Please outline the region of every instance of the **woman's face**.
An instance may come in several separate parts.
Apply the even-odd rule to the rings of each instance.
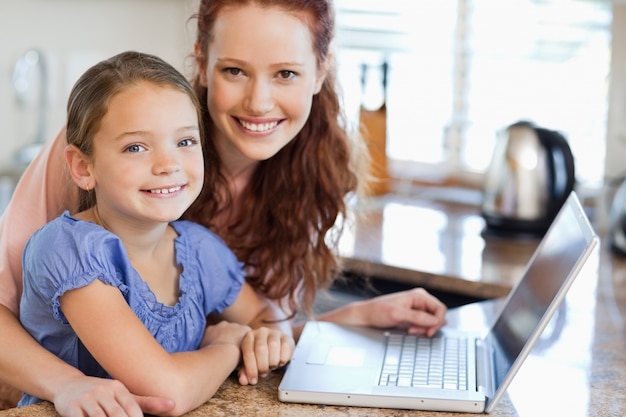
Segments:
[[[227,167],[237,163],[247,164],[270,158],[291,141],[302,128],[309,116],[313,97],[320,90],[324,77],[323,65],[318,65],[309,28],[303,20],[278,8],[261,8],[256,6],[221,9],[214,28],[213,39],[206,51],[195,51],[206,56],[206,67],[201,69],[201,83],[208,88],[208,109],[217,128],[217,132],[209,132],[209,140],[214,140],[222,158]]]

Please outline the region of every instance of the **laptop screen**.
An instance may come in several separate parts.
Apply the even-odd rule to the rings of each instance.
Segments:
[[[531,339],[538,338],[543,327],[545,327],[553,311],[544,319],[544,314],[559,304],[555,300],[562,299],[582,264],[583,255],[595,245],[597,239],[577,199],[570,195],[536,250],[523,275],[508,297],[508,301],[495,322],[488,336],[495,349],[494,356],[495,389],[500,387],[524,348]],[[563,303],[559,308],[566,308]]]

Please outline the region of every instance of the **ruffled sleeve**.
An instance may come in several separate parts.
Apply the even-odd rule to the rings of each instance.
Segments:
[[[68,323],[59,307],[59,298],[68,291],[86,286],[98,279],[121,290],[125,295],[128,288],[122,280],[120,271],[127,262],[127,256],[122,244],[117,237],[96,224],[75,219],[67,212],[37,231],[28,242],[25,248],[23,261],[24,271],[25,296],[34,295],[50,302],[54,318],[64,323]],[[28,301],[23,299],[22,304]]]

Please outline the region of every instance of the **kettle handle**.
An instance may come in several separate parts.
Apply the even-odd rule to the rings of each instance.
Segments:
[[[545,148],[549,156],[549,170],[552,180],[549,185],[550,203],[549,211],[553,216],[557,213],[573,189],[575,184],[575,167],[573,154],[565,137],[556,131],[535,127],[537,133],[541,142]]]

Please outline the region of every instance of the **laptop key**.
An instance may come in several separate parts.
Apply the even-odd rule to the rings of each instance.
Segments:
[[[397,386],[406,387],[410,387],[411,385],[411,378],[409,377],[400,377],[397,382]]]
[[[438,337],[432,338],[425,338],[412,335],[394,334],[389,332],[387,342],[386,355],[379,385],[392,385],[404,387],[419,387],[453,389],[467,389],[466,358],[465,350],[468,342],[464,339],[458,339]]]

